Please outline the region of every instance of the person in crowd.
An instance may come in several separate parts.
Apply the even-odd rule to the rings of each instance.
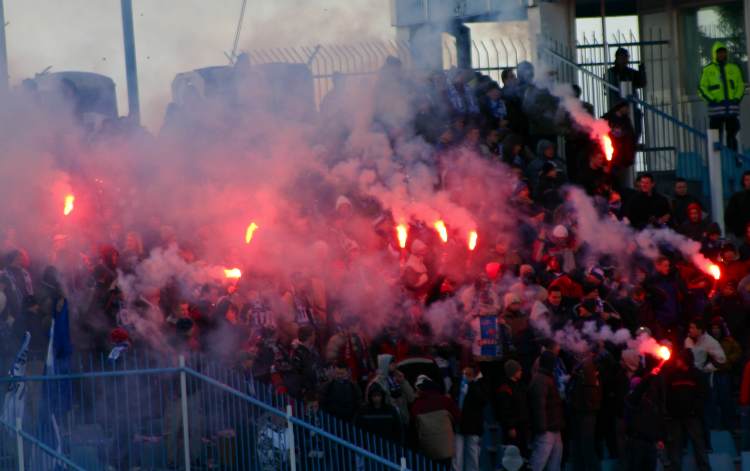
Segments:
[[[452,467],[452,471],[465,471],[478,470],[480,466],[480,441],[484,431],[484,412],[487,401],[487,387],[477,366],[472,364],[463,368],[463,375],[460,382],[457,386],[456,399],[460,413],[460,417],[457,424],[455,437],[456,441]]]
[[[351,371],[346,363],[341,362],[335,364],[332,378],[326,383],[322,385],[320,392],[320,405],[323,410],[335,417],[345,421],[352,421],[362,402],[362,393],[359,387],[351,378]]]
[[[630,54],[627,49],[620,47],[615,51],[615,58],[613,66],[607,69],[605,79],[613,88],[609,88],[608,92],[609,104],[610,109],[618,103],[628,97],[621,94],[621,86],[623,82],[629,83],[630,92],[634,93],[639,89],[643,89],[646,85],[646,77],[644,68],[642,63],[637,69],[629,67],[630,59]]]
[[[618,190],[626,187],[629,179],[629,173],[635,162],[637,141],[638,139],[630,114],[630,104],[626,101],[621,101],[614,104],[612,107],[603,117],[608,123],[610,127],[610,136],[614,150],[612,157],[612,173],[617,183]]]
[[[416,379],[417,398],[411,407],[411,423],[419,450],[428,457],[447,466],[451,464],[455,453],[455,427],[460,418],[460,411],[453,400],[440,392],[440,386],[426,375],[421,375]]]
[[[695,202],[688,205],[686,213],[687,215],[687,219],[677,227],[677,232],[685,236],[698,242],[702,242],[708,235],[708,233],[711,223],[708,219],[704,218],[700,203]]]
[[[672,469],[682,469],[683,455],[683,447],[687,436],[692,446],[697,468],[702,471],[711,470],[707,454],[705,432],[702,424],[705,399],[707,395],[704,381],[696,367],[692,349],[687,348],[680,351],[664,371],[667,439],[666,446],[667,452]]]
[[[596,440],[597,415],[602,405],[602,387],[599,380],[599,374],[592,355],[587,358],[572,372],[569,387],[569,394],[567,398],[571,411],[571,422],[570,426],[571,460],[575,469],[586,470],[600,470],[599,459],[596,452],[596,448],[592,445]]]
[[[687,180],[683,178],[676,178],[674,186],[674,193],[671,199],[672,217],[672,222],[675,228],[679,228],[688,218],[688,212],[690,204],[697,204],[702,206],[699,199],[689,192],[689,188]]]
[[[668,200],[663,196],[655,191],[655,181],[653,175],[649,173],[641,173],[636,180],[638,191],[630,199],[625,206],[624,212],[633,227],[640,230],[650,225],[656,227],[664,227],[670,222],[671,210]]]
[[[624,399],[625,417],[625,449],[621,456],[622,468],[626,471],[639,471],[656,469],[659,452],[665,449],[665,443],[667,439],[667,432],[665,420],[664,402],[659,391],[659,379],[656,375],[649,373],[642,376],[633,376],[631,380],[630,391]]]
[[[726,361],[718,366],[716,371],[713,373],[712,382],[717,405],[720,412],[719,421],[722,430],[732,430],[735,412],[731,394],[731,384],[734,373],[738,368],[743,355],[742,349],[731,333],[724,319],[720,316],[716,316],[711,319],[711,327],[710,334],[714,339],[718,341],[726,357]]]
[[[703,376],[702,380],[706,387],[705,403],[703,409],[705,415],[704,424],[706,428],[718,425],[719,411],[718,399],[721,386],[715,382],[717,372],[727,361],[726,355],[720,343],[708,333],[702,319],[693,319],[688,325],[688,334],[685,340],[685,348],[691,350],[694,361],[694,366]],[[707,439],[711,437],[706,435]]]
[[[486,128],[494,129],[507,127],[508,119],[508,109],[502,97],[502,92],[500,86],[495,82],[491,82],[486,88],[482,97],[479,103],[482,116],[482,122]]]
[[[727,47],[722,43],[717,41],[713,45],[711,51],[711,62],[702,69],[698,91],[700,95],[708,103],[709,126],[712,129],[718,129],[728,148],[738,152],[738,144],[736,136],[740,128],[739,116],[740,104],[745,92],[745,84],[741,68],[737,65],[729,61]]]
[[[402,371],[398,369],[394,361],[393,355],[387,354],[381,354],[377,356],[377,370],[375,375],[367,386],[366,393],[375,384],[379,384],[385,393],[385,399],[387,403],[395,407],[399,413],[402,421],[404,425],[408,424],[409,418],[409,407],[414,402],[416,395],[414,390]]]
[[[400,418],[398,410],[386,401],[385,390],[377,383],[368,388],[366,402],[357,412],[354,418],[355,425],[366,431],[373,433],[388,440],[398,443],[402,443],[404,438],[403,428],[403,424]]]
[[[745,262],[750,260],[750,221],[745,226],[744,236],[738,250],[739,260]]]
[[[745,238],[746,228],[750,220],[750,170],[743,172],[741,179],[741,189],[731,196],[726,208],[724,216],[725,225],[728,233],[733,235],[738,239]]]
[[[295,398],[301,399],[307,391],[316,391],[319,386],[322,372],[322,362],[316,347],[316,335],[314,329],[310,326],[304,326],[298,330],[298,342],[291,355],[290,362],[291,368],[285,379],[285,385],[290,395]]]
[[[524,457],[528,457],[530,434],[530,415],[528,404],[526,384],[522,381],[523,371],[520,363],[511,359],[504,364],[505,379],[494,395],[494,409],[496,418],[501,428],[503,444],[516,446]]]
[[[531,445],[530,467],[534,471],[553,470],[560,471],[563,452],[563,444],[561,434],[564,424],[563,402],[560,396],[554,377],[554,372],[556,357],[551,351],[544,351],[540,357],[538,371],[532,377],[529,387],[529,406],[531,413],[531,425],[533,437]]]
[[[681,301],[686,297],[686,286],[677,271],[673,270],[671,261],[667,257],[661,256],[654,261],[654,273],[644,285],[649,292],[651,305],[654,309],[655,327],[658,331],[654,334],[659,338],[669,337],[674,338],[680,325]]]
[[[565,174],[565,162],[557,156],[554,143],[550,141],[542,139],[537,143],[536,152],[536,156],[528,165],[526,169],[526,176],[532,188],[537,188],[541,177],[543,176],[542,172],[544,168],[544,163],[552,163],[557,173],[557,180],[561,183],[566,181]]]

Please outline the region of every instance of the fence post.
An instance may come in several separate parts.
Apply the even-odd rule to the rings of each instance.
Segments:
[[[289,448],[290,467],[290,471],[296,471],[296,451],[293,424],[291,420],[292,414],[292,405],[288,403],[286,407],[287,427],[287,440]]]
[[[185,465],[185,470],[190,471],[191,467],[190,458],[189,430],[188,415],[187,392],[185,365],[185,359],[183,355],[179,356],[180,377],[181,411],[182,415],[183,435],[183,442]]]
[[[401,457],[400,463],[401,469],[401,471],[406,471],[407,469],[407,462],[405,457]]]
[[[632,82],[628,81],[621,81],[619,85],[620,89],[620,95],[621,99],[627,99],[628,101],[630,121],[634,131],[636,130],[636,117],[635,112],[636,110],[634,101],[629,99],[633,94]],[[633,165],[627,169],[625,184],[627,187],[632,188],[635,180],[634,174],[636,165]],[[609,103],[610,110],[614,103]]]
[[[21,471],[25,471],[25,469],[23,439],[21,435],[22,425],[22,417],[16,417],[16,421],[15,425],[17,446],[18,458],[18,470]]]
[[[716,144],[720,143],[719,130],[715,129],[708,129],[707,133],[708,139],[707,138],[708,151],[707,155],[709,175],[709,179],[711,203],[711,212],[712,218],[720,227],[723,234],[725,229],[724,222],[723,189],[722,166],[722,157],[720,147]]]

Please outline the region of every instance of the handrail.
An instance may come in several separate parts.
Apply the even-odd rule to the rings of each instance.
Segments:
[[[8,424],[4,421],[0,419],[0,424],[8,429],[11,433],[20,435],[22,437],[26,440],[39,447],[43,451],[55,459],[60,461],[75,471],[86,471],[86,470],[72,461],[68,458],[54,450],[50,447],[41,441],[26,432]]]
[[[400,465],[387,460],[360,447],[344,440],[320,428],[314,426],[294,416],[288,418],[292,423],[326,438],[357,453],[377,462],[391,469],[398,470],[404,469]],[[228,393],[244,400],[256,406],[287,420],[286,412],[273,407],[249,395],[235,389],[217,380],[196,371],[189,367],[179,368],[186,373],[218,388]]]
[[[61,380],[66,380],[90,378],[128,376],[135,376],[143,374],[151,374],[178,373],[182,371],[179,367],[165,367],[163,368],[142,369],[128,370],[116,370],[93,372],[69,373],[71,374],[18,376],[8,376],[0,377],[0,383],[12,383],[24,381],[38,381]]]

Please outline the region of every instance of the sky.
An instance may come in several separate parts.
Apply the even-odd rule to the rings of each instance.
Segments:
[[[120,2],[116,0],[5,0],[6,32],[11,83],[16,84],[51,66],[51,71],[78,70],[100,73],[111,77],[116,83],[120,115],[127,113]],[[222,65],[228,63],[224,53],[231,49],[242,0],[133,0],[134,23],[139,84],[143,121],[148,128],[158,131],[166,104],[170,101],[170,83],[177,73],[212,65]],[[390,38],[394,35],[386,0],[249,0],[242,31],[239,50],[273,46],[303,46],[325,43]]]

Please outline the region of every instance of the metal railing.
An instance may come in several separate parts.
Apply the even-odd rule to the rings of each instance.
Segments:
[[[64,463],[71,462],[71,469],[99,470],[161,469],[282,470],[395,470],[438,471],[442,467],[403,445],[361,430],[353,425],[273,392],[269,385],[256,382],[239,371],[223,367],[196,355],[176,365],[149,355],[128,352],[114,363],[103,356],[79,355],[74,359],[71,374],[52,376],[39,375],[30,361],[26,376],[0,378],[1,386],[23,381],[27,384],[26,413],[21,432],[25,438],[56,459],[60,458],[52,449],[56,446],[44,438],[40,430],[38,405],[45,393],[59,403],[70,403],[69,408],[56,417]],[[7,469],[19,469],[17,463],[18,453],[5,447],[0,462],[14,463]]]
[[[0,471],[22,471],[34,469],[42,469],[37,466],[41,463],[57,464],[74,471],[85,471],[84,469],[65,456],[23,430],[20,418],[18,418],[15,424],[8,424],[0,419]]]

